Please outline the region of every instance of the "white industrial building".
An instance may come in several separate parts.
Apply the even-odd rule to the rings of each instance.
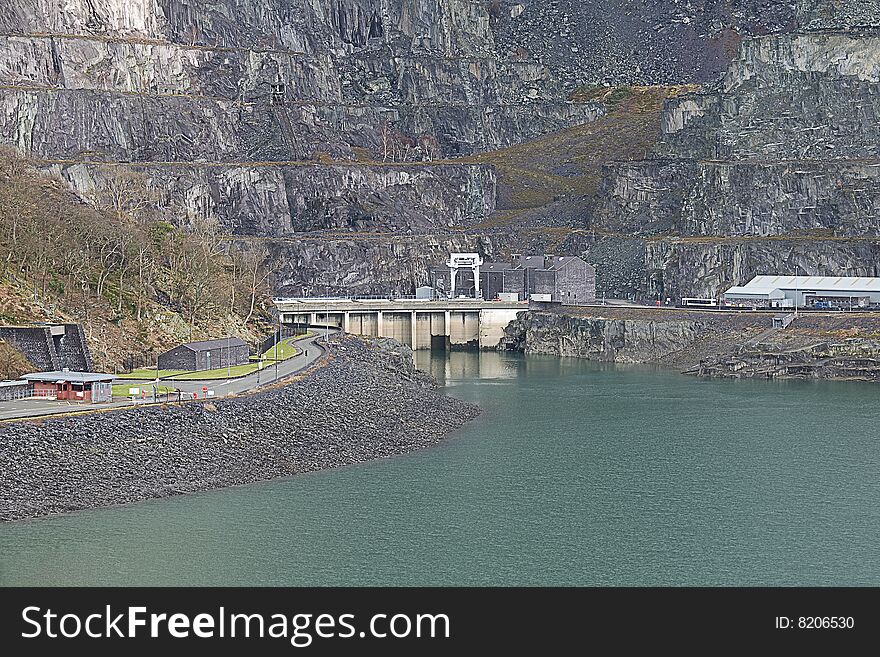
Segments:
[[[880,278],[872,277],[794,276],[756,276],[744,286],[736,286],[729,289],[724,293],[725,304],[729,306],[780,308],[794,307],[805,308],[850,308],[880,305]]]

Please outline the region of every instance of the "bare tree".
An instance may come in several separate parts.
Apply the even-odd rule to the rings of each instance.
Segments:
[[[387,162],[389,158],[390,151],[389,150],[391,142],[391,130],[389,125],[387,121],[383,123],[381,130],[381,134],[383,150],[383,162]]]
[[[248,311],[244,319],[245,325],[251,320],[254,314],[257,298],[262,294],[267,294],[266,285],[273,271],[269,263],[269,251],[264,245],[246,252],[243,264],[247,267],[244,272],[247,276],[249,302]]]
[[[98,181],[92,195],[95,207],[108,212],[119,224],[134,223],[144,225],[153,214],[159,199],[157,191],[150,185],[148,177],[142,173],[125,167],[108,165],[99,168],[97,174]]]
[[[433,135],[425,134],[420,137],[419,142],[423,157],[426,161],[431,162],[438,158],[440,154],[440,147],[436,138]]]

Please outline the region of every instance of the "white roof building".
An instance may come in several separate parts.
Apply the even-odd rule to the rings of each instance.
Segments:
[[[724,295],[726,301],[735,303],[739,301],[762,301],[781,306],[796,304],[800,306],[808,305],[817,300],[832,298],[839,299],[863,299],[872,304],[880,303],[880,278],[876,277],[791,276],[756,276],[744,286],[735,286],[726,291]],[[785,303],[786,299],[790,304]]]

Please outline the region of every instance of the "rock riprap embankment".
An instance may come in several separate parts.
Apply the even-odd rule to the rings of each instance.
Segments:
[[[364,341],[348,338],[331,346],[331,358],[307,375],[282,387],[246,396],[178,406],[137,408],[48,420],[13,423],[0,427],[0,520],[14,520],[250,483],[310,471],[333,468],[430,447],[479,413],[478,407],[439,393],[432,378],[414,368],[409,349],[389,340]]]

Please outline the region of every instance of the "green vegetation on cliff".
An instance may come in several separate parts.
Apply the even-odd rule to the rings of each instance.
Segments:
[[[108,166],[100,184],[85,202],[49,173],[41,171],[9,148],[0,152],[0,280],[3,321],[19,323],[33,321],[73,321],[83,323],[97,367],[113,368],[128,354],[160,349],[187,339],[214,337],[230,332],[256,338],[267,303],[265,249],[228,243],[215,224],[181,214],[175,227],[157,213],[158,195],[142,175],[127,168]]]

